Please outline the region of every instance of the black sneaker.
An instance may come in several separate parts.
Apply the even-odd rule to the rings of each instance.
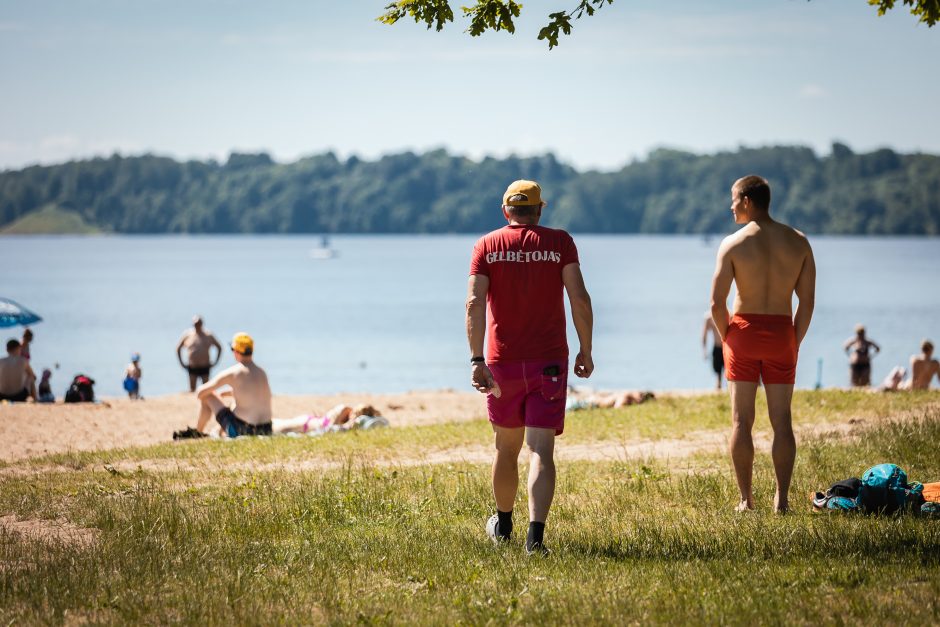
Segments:
[[[173,440],[194,439],[205,438],[207,435],[193,427],[188,427],[184,430],[176,431],[173,432]]]
[[[485,527],[486,533],[490,540],[495,544],[509,542],[510,538],[509,536],[501,535],[497,533],[498,519],[498,515],[494,513],[488,520]]]
[[[529,556],[547,557],[551,554],[551,550],[545,547],[542,543],[537,543],[530,546],[526,545],[525,549],[526,555]]]

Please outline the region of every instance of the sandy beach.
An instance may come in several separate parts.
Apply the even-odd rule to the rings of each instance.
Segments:
[[[0,405],[0,460],[8,461],[54,453],[148,445],[172,441],[172,432],[195,424],[198,406],[193,394],[178,394],[139,401],[105,398],[94,404],[43,404],[21,403]],[[273,403],[274,417],[288,418],[304,414],[319,414],[339,403],[352,405],[366,403],[373,405],[396,426],[416,425],[481,418],[485,416],[484,396],[474,392],[439,390],[377,395],[355,394],[320,396],[276,396]]]

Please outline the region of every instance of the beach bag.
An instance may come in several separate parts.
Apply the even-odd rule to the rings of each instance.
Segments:
[[[852,477],[837,482],[831,485],[825,493],[819,492],[815,493],[812,500],[814,511],[830,510],[845,511],[854,511],[858,509],[857,501],[862,481],[858,478]]]
[[[72,382],[65,395],[64,403],[94,402],[94,380],[80,373],[74,377]]]
[[[923,486],[916,482],[909,484],[905,470],[893,464],[880,464],[867,470],[862,476],[857,503],[860,510],[869,513],[891,513],[908,508],[919,510],[923,501]]]

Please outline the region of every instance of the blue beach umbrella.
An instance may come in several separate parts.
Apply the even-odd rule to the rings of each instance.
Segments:
[[[19,325],[25,326],[39,322],[43,319],[40,316],[11,300],[6,298],[0,297],[0,328],[11,327]]]

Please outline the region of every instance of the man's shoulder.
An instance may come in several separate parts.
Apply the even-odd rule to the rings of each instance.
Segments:
[[[228,376],[238,376],[242,374],[248,370],[240,363],[236,363],[230,366],[219,372],[218,377],[220,378]]]
[[[481,243],[487,241],[489,241],[503,237],[511,230],[506,227],[502,227],[491,231],[483,235],[478,238],[477,243]]]

